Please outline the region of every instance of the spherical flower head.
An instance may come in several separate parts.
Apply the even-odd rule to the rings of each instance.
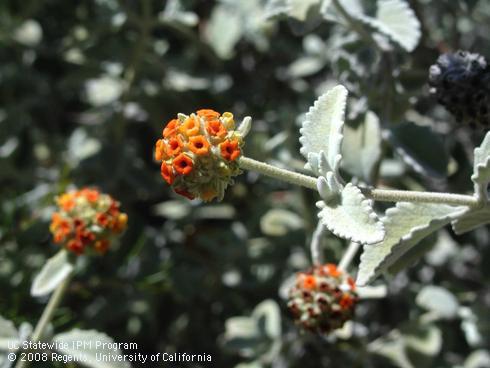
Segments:
[[[215,199],[221,200],[228,185],[233,182],[233,178],[241,173],[238,162],[242,152],[244,134],[239,130],[235,129],[234,115],[228,111],[222,114],[210,109],[202,109],[189,115],[179,114],[177,118],[169,121],[162,130],[162,137],[156,141],[154,158],[161,163],[161,175],[165,182],[172,187],[176,193],[190,199],[198,198],[208,202]]]
[[[58,210],[53,213],[50,227],[50,231],[53,235],[54,242],[74,253],[80,255],[92,251],[101,254],[105,253],[109,248],[112,240],[123,232],[127,225],[128,218],[126,214],[121,212],[119,202],[115,201],[111,196],[101,193],[95,189],[89,188],[85,188],[80,190],[75,190],[64,193],[56,198],[56,202],[58,206]]]
[[[288,307],[297,325],[306,330],[313,332],[324,334],[328,334],[334,330],[342,327],[345,322],[353,317],[355,305],[358,299],[355,290],[355,284],[353,279],[348,275],[337,268],[335,264],[326,264],[317,266],[308,271],[297,274],[295,285],[290,289],[289,296]]]
[[[458,122],[467,123],[472,127],[481,126],[488,128],[490,124],[490,69],[484,57],[478,54],[464,51],[458,51],[455,53],[447,53],[440,56],[435,64],[430,67],[429,74],[429,78],[430,92],[437,100],[442,105],[453,114]]]

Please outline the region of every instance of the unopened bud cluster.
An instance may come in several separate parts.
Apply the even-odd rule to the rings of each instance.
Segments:
[[[59,196],[56,199],[59,210],[52,215],[52,221],[50,226],[50,230],[53,235],[54,242],[64,247],[75,254],[79,255],[91,250],[102,254],[106,252],[110,246],[111,240],[125,229],[127,224],[127,215],[120,212],[119,203],[110,196],[102,193],[94,189],[84,188],[85,189],[70,191]]]
[[[438,102],[454,115],[459,122],[469,124],[473,127],[480,126],[488,128],[490,124],[490,69],[484,57],[478,54],[464,51],[459,51],[455,53],[447,53],[440,56],[435,64],[431,66],[429,77],[430,92],[436,97]]]
[[[177,118],[167,123],[162,132],[162,137],[156,142],[155,151],[155,159],[161,162],[161,174],[164,180],[170,185],[177,194],[182,195],[190,199],[199,198],[205,201],[210,201],[216,198],[220,201],[223,197],[226,188],[232,181],[233,177],[240,174],[238,160],[242,153],[243,139],[241,132],[235,129],[233,114],[226,112],[222,114],[208,109],[203,109],[189,115],[179,114]]]
[[[355,291],[355,284],[352,278],[340,270],[334,264],[318,265],[309,271],[300,273],[297,276],[295,285],[290,289],[288,307],[296,323],[302,328],[309,331],[319,333],[326,334],[343,326],[345,322],[353,317],[354,309],[357,299],[357,295]]]

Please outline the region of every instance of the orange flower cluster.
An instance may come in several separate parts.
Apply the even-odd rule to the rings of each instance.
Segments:
[[[86,188],[76,191],[71,191],[63,194],[56,199],[59,208],[58,212],[53,213],[50,228],[55,243],[59,244],[77,255],[83,254],[88,249],[94,250],[98,253],[102,254],[106,252],[110,246],[111,238],[123,232],[126,227],[128,218],[126,214],[120,212],[119,203],[110,196],[102,193],[94,189]]]
[[[239,131],[235,130],[235,125],[233,114],[226,112],[222,114],[210,109],[203,109],[189,115],[179,114],[177,118],[169,121],[163,129],[162,136],[156,143],[154,156],[157,161],[161,162],[161,175],[166,182],[171,185],[175,192],[190,199],[199,198],[205,201],[210,201],[215,198],[222,199],[227,186],[232,182],[232,178],[240,173],[238,161],[242,151],[243,139]]]
[[[298,273],[296,283],[290,290],[289,297],[288,307],[298,325],[307,330],[319,333],[328,333],[343,326],[346,321],[352,318],[354,312],[354,308],[358,298],[355,290],[356,286],[352,278],[337,268],[336,264],[328,264],[318,266],[306,272]]]

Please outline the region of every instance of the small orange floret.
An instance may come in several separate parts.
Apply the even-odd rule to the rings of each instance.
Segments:
[[[86,198],[89,202],[94,203],[99,199],[99,192],[96,190],[88,188],[85,188],[80,191],[80,194]]]
[[[179,127],[179,131],[183,134],[187,136],[193,136],[199,134],[200,126],[199,128],[199,123],[195,118],[191,116],[186,119],[183,124]]]
[[[74,195],[71,193],[66,193],[61,196],[60,196],[58,200],[58,204],[63,210],[68,212],[72,210],[75,205]]]
[[[241,152],[240,148],[237,140],[226,140],[225,142],[221,143],[220,147],[221,149],[221,154],[224,159],[229,161],[233,161],[237,159],[240,156]]]
[[[162,134],[164,138],[168,138],[176,133],[178,126],[179,121],[176,119],[171,119],[163,130]]]
[[[191,151],[198,155],[204,155],[208,154],[209,150],[209,143],[206,138],[202,135],[200,135],[189,138],[189,144],[188,146]]]
[[[330,264],[326,264],[326,268],[329,275],[333,277],[337,277],[341,275],[341,271],[339,270],[335,264],[329,263]]]
[[[156,143],[155,148],[155,154],[154,156],[156,161],[160,161],[168,157],[167,154],[167,146],[163,139],[159,139]]]
[[[343,294],[340,300],[339,301],[339,305],[340,305],[342,309],[348,309],[352,307],[354,303],[354,299],[350,296],[347,294]]]
[[[302,275],[302,286],[304,289],[311,290],[315,289],[317,284],[315,276],[311,275]]]
[[[348,283],[351,289],[351,290],[355,290],[356,288],[355,282],[352,277],[348,277],[347,280]]]
[[[84,247],[81,241],[77,239],[71,239],[67,244],[67,248],[71,251],[78,255],[81,255],[84,251]]]
[[[117,217],[113,230],[117,232],[121,232],[126,229],[128,218],[127,214],[123,213],[120,213]]]
[[[96,216],[96,220],[97,224],[104,228],[108,226],[109,222],[109,218],[107,214],[105,213],[97,213]]]
[[[178,188],[176,188],[174,189],[175,193],[176,193],[189,199],[192,200],[195,198],[191,193],[184,189]]]
[[[94,244],[94,248],[98,253],[102,254],[106,253],[110,245],[110,241],[107,239],[103,239],[96,241]]]
[[[161,175],[166,182],[170,185],[172,184],[174,180],[174,176],[172,167],[164,162],[162,162],[161,169]]]
[[[183,145],[182,139],[178,136],[173,136],[175,137],[170,138],[167,146],[167,152],[166,152],[169,156],[173,156],[177,155],[181,152]]]
[[[201,109],[196,112],[198,116],[202,117],[206,119],[216,119],[220,117],[220,113],[210,109]]]
[[[227,131],[223,124],[218,120],[212,120],[207,122],[206,123],[206,130],[211,136],[215,136],[221,138],[223,138],[227,133]]]
[[[178,173],[183,175],[187,175],[192,171],[193,167],[193,160],[188,156],[182,153],[181,153],[174,159],[173,163],[173,167]]]

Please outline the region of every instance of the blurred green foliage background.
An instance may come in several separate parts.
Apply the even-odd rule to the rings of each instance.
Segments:
[[[379,144],[381,158],[368,174],[347,166],[345,171],[367,183],[403,189],[470,191],[471,151],[484,135],[455,125],[451,116],[428,96],[427,70],[441,52],[465,49],[490,57],[490,3],[486,0],[409,0],[409,4],[423,25],[420,45],[410,54],[392,43],[391,50],[382,52],[355,33],[334,11],[321,9],[328,1],[294,1],[260,0],[139,0],[81,0],[76,2],[53,0],[0,1],[0,314],[18,325],[25,321],[35,324],[47,300],[30,298],[29,290],[34,275],[57,250],[51,241],[48,226],[56,195],[73,186],[95,186],[119,199],[129,216],[129,228],[118,246],[105,256],[80,260],[80,269],[54,319],[54,331],[61,332],[75,327],[101,330],[120,342],[137,342],[142,352],[204,352],[213,355],[212,367],[489,367],[490,252],[488,227],[457,238],[446,229],[422,243],[416,250],[428,254],[412,268],[377,283],[389,285],[386,298],[361,301],[354,321],[340,336],[323,337],[299,333],[286,311],[283,288],[292,274],[310,266],[308,244],[316,224],[315,193],[246,172],[230,187],[222,203],[205,204],[176,197],[161,179],[158,165],[153,160],[153,146],[165,123],[179,112],[189,113],[201,108],[233,112],[238,121],[247,115],[253,116],[253,128],[246,141],[245,155],[301,171],[304,164],[299,154],[298,131],[303,115],[318,95],[340,82],[350,90],[347,120],[353,130],[361,126],[369,110],[378,116],[383,139]],[[325,242],[326,260],[337,262],[347,244],[331,235]],[[375,10],[375,1],[344,1],[347,9],[354,12],[361,4],[368,15]],[[355,161],[363,151],[359,142],[347,147]],[[252,310],[266,299],[264,313]],[[199,364],[181,363],[181,367],[195,367]]]

